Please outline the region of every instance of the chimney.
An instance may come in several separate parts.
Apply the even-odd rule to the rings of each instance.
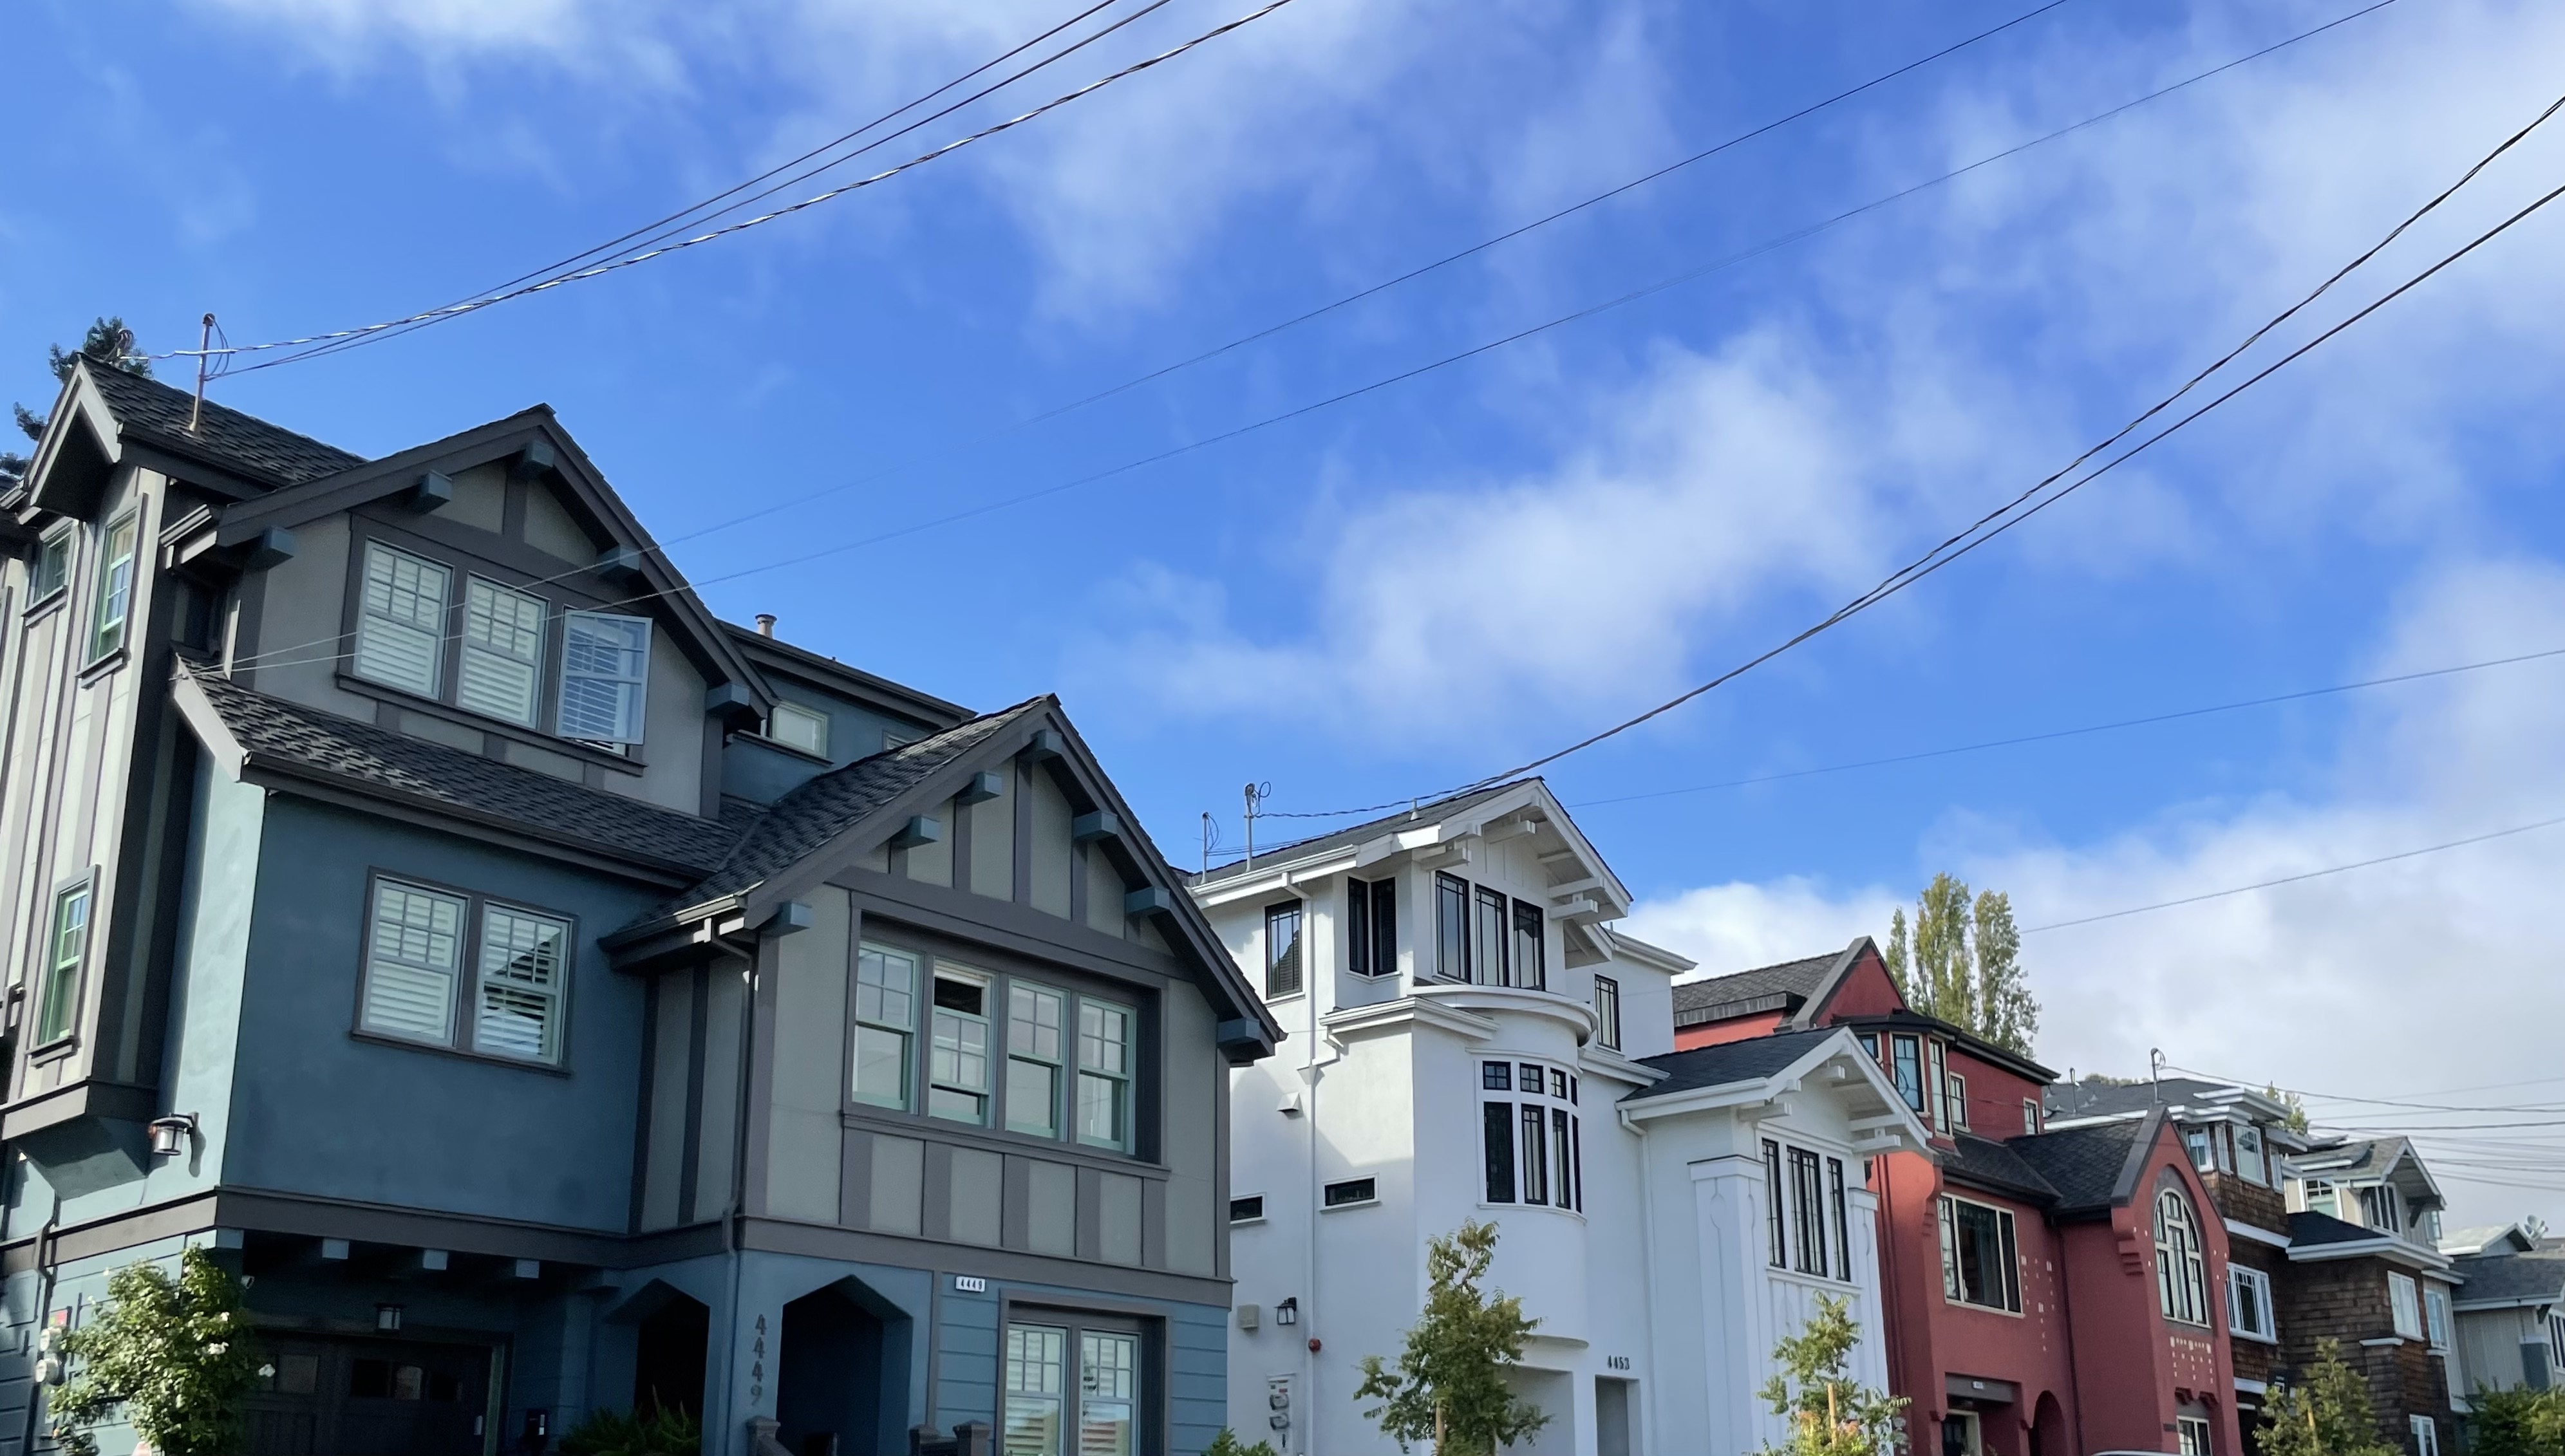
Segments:
[[[774,613],[758,613],[755,618],[759,635],[772,639],[775,635],[775,627],[778,619]]]

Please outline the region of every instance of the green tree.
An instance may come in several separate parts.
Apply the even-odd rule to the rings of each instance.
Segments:
[[[1774,1361],[1782,1368],[1760,1390],[1773,1413],[1788,1418],[1788,1434],[1783,1444],[1764,1448],[1770,1456],[1880,1456],[1898,1446],[1901,1413],[1909,1402],[1862,1385],[1847,1372],[1848,1360],[1860,1337],[1846,1300],[1819,1295],[1815,1312],[1797,1335],[1783,1338],[1774,1349]]]
[[[1394,1369],[1378,1355],[1365,1355],[1356,1399],[1377,1402],[1363,1413],[1405,1449],[1427,1441],[1437,1456],[1493,1456],[1498,1446],[1515,1443],[1546,1426],[1550,1417],[1515,1393],[1506,1376],[1519,1362],[1525,1341],[1539,1322],[1522,1317],[1519,1300],[1484,1288],[1499,1236],[1494,1224],[1471,1221],[1452,1234],[1429,1240],[1427,1259],[1429,1286],[1425,1307]]]
[[[2289,1131],[2301,1135],[2310,1133],[2309,1117],[2298,1093],[2281,1091],[2275,1084],[2266,1086],[2265,1095],[2275,1101],[2282,1103],[2288,1110],[2283,1124]]]
[[[2469,1400],[2473,1411],[2469,1421],[2469,1456],[2565,1456],[2565,1388],[2534,1391],[2517,1387],[2499,1391],[2480,1388]]]
[[[184,1251],[176,1278],[155,1264],[136,1263],[114,1273],[101,1312],[63,1341],[63,1352],[80,1371],[51,1398],[55,1435],[65,1449],[86,1456],[97,1452],[95,1432],[120,1404],[121,1419],[163,1456],[233,1456],[247,1438],[242,1402],[259,1381],[262,1363],[239,1286],[232,1276],[201,1249]]]
[[[148,360],[134,356],[134,338],[119,316],[105,316],[94,320],[77,350],[67,352],[59,345],[49,346],[49,366],[58,383],[68,380],[78,360],[85,357],[98,365],[118,368],[147,378],[152,374]],[[0,451],[0,490],[4,490],[21,480],[31,461],[25,456]],[[36,415],[22,404],[14,404],[15,423],[32,442],[41,439],[49,423],[48,417]]]
[[[2329,1339],[2319,1342],[2316,1359],[2295,1383],[2276,1390],[2265,1410],[2259,1433],[2259,1448],[2264,1456],[2400,1456],[2396,1447],[2383,1443],[2366,1379],[2343,1360],[2338,1341]]]
[[[1252,1445],[1242,1444],[1233,1430],[1223,1427],[1204,1451],[1202,1456],[1278,1456],[1270,1441],[1261,1440]]]
[[[2020,937],[2007,896],[1993,891],[1973,895],[1967,883],[1941,872],[1919,896],[1911,936],[1904,909],[1894,912],[1884,959],[1911,1008],[1963,1027],[1992,1043],[2028,1056],[2038,1027],[2039,1009],[2019,959]]]

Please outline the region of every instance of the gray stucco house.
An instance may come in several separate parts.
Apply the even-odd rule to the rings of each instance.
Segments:
[[[1193,1453],[1222,1423],[1228,1294],[1227,1069],[1268,1055],[1281,1034],[1052,698],[981,716],[711,617],[548,408],[367,461],[150,381],[82,364],[68,381],[22,487],[0,503],[0,943],[8,983],[0,1453],[43,1445],[35,1328],[88,1319],[115,1267],[205,1245],[245,1275],[273,1371],[253,1413],[259,1455],[538,1451],[591,1409],[665,1403],[701,1413],[708,1452],[885,1453],[952,1442],[966,1422],[992,1423],[1026,1456]]]

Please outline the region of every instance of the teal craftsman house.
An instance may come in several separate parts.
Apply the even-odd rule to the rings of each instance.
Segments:
[[[0,1453],[44,1446],[42,1328],[89,1319],[114,1268],[205,1245],[244,1274],[273,1369],[254,1405],[259,1456],[440,1456],[544,1449],[590,1409],[659,1403],[700,1413],[709,1453],[886,1453],[998,1444],[1023,1456],[1193,1453],[1222,1423],[1229,1283],[1226,1112],[1230,1068],[1268,1055],[1280,1032],[1051,698],[980,716],[711,617],[549,410],[539,408],[370,462],[149,381],[83,365],[68,381],[24,484],[0,502],[0,942],[8,983]]]

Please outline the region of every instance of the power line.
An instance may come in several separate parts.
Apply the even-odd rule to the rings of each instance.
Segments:
[[[821,192],[798,202],[678,241],[464,303],[377,323],[297,338],[234,347],[233,353],[257,352],[350,338],[469,313],[571,284],[585,281],[681,252],[793,215],[897,176],[975,143],[1012,129],[1118,82],[1163,64],[1280,10],[1292,0],[1269,0],[1265,5],[1166,50],[1131,64],[1033,108],[960,137],[876,173]]]
[[[717,584],[821,559],[1025,506],[1157,465],[1309,415],[1646,298],[1775,251],[1886,206],[2091,126],[2308,39],[2396,2],[2378,0],[2370,6],[1916,184],[1609,300],[1293,408],[1083,475],[885,530],[687,583],[690,588]],[[894,467],[761,508],[648,546],[649,552],[665,558],[668,547],[841,493],[892,474]],[[289,656],[340,643],[339,635],[264,651],[235,661],[235,666],[290,666],[341,659],[343,651],[316,658]],[[1375,809],[1302,813],[1268,811],[1259,817],[1295,818],[1334,817]],[[590,568],[577,567],[527,584],[540,586],[583,574]],[[618,605],[634,605],[667,594],[654,592],[623,598]],[[1047,416],[1033,416],[1007,428],[1017,428]]]
[[[2473,845],[2565,824],[2565,815],[2411,850],[2241,886],[2023,929],[2021,934],[2028,935],[2104,922],[2288,885]]]
[[[1707,783],[1575,802],[1566,807],[1584,809],[1898,764],[2157,725],[2430,679],[2497,667],[2565,656],[2565,647],[2528,654],[2165,713],[1965,744]]]
[[[1299,814],[1294,817],[1336,817],[1389,811],[1424,798],[1438,799],[1522,776],[1641,726],[1690,703],[1921,581],[2156,445],[2348,329],[2552,202],[2565,188],[2552,191],[2385,295],[2213,399],[2064,486],[2056,483],[2142,428],[2365,263],[2461,188],[2565,105],[2563,96],[2523,128],[2504,140],[2460,177],[2306,296],[2248,334],[2245,339],[2174,391],[2068,464],[1991,511],[1820,620],[1773,647],[1664,703],[1540,757],[1453,788],[1352,809]]]
[[[858,127],[715,195],[608,241],[452,302],[449,307],[578,267],[594,258],[633,250],[624,246],[646,237],[643,248],[672,237],[693,217],[705,220],[733,212],[853,160],[979,101],[1064,59],[1162,8],[1170,0],[1157,0],[966,98],[849,151],[743,197],[738,195],[838,147],[1035,47],[1120,1],[1100,0],[1095,4],[980,66]],[[440,313],[382,331],[328,341],[243,369],[242,373],[342,352],[401,336],[456,315]]]

